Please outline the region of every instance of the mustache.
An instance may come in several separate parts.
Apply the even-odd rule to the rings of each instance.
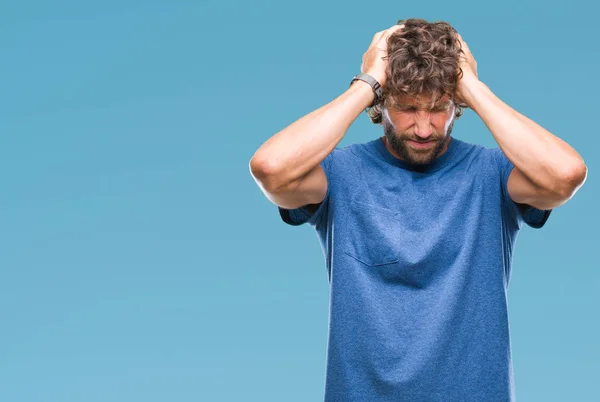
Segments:
[[[419,137],[411,137],[415,134],[403,133],[396,133],[394,126],[388,119],[384,119],[383,122],[384,133],[388,138],[391,142],[395,142],[397,143],[409,141],[410,140],[422,144],[430,142],[439,142],[444,139],[444,135],[441,133],[432,133],[428,139],[424,140]]]

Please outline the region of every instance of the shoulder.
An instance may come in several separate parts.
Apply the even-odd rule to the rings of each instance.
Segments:
[[[365,143],[354,143],[342,146],[338,145],[327,157],[332,168],[334,164],[336,169],[346,170],[352,166],[356,166],[358,161],[369,158],[369,156],[374,150],[369,149],[369,142]]]
[[[455,138],[454,137],[454,141],[456,141],[461,154],[465,155],[469,155],[469,156],[478,158],[483,157],[488,157],[492,154],[490,153],[491,149],[485,146],[479,144],[471,143]]]
[[[496,166],[498,165],[504,155],[501,150],[498,146],[494,147],[489,147],[484,145],[465,142],[467,141],[457,140],[461,149],[463,155],[468,155],[470,160],[477,162],[478,164]]]

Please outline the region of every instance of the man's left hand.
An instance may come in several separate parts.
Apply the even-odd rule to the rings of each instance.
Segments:
[[[460,105],[472,108],[467,99],[467,87],[469,83],[478,80],[477,69],[477,64],[465,41],[462,39],[461,35],[457,33],[458,38],[461,46],[462,51],[459,58],[459,67],[462,71],[462,76],[459,80],[456,93],[456,102]]]

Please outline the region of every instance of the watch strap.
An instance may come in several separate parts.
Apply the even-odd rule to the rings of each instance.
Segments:
[[[356,80],[361,80],[368,83],[372,88],[375,95],[373,102],[368,107],[372,107],[379,102],[382,96],[383,90],[381,86],[377,80],[370,75],[362,72],[352,78],[350,85]]]

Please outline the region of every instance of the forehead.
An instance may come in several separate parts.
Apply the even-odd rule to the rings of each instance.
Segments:
[[[436,105],[445,105],[449,103],[451,99],[450,95],[445,94],[440,97],[434,97],[433,95],[425,94],[420,94],[418,95],[401,95],[396,98],[394,103],[404,106],[408,105],[426,108]]]

